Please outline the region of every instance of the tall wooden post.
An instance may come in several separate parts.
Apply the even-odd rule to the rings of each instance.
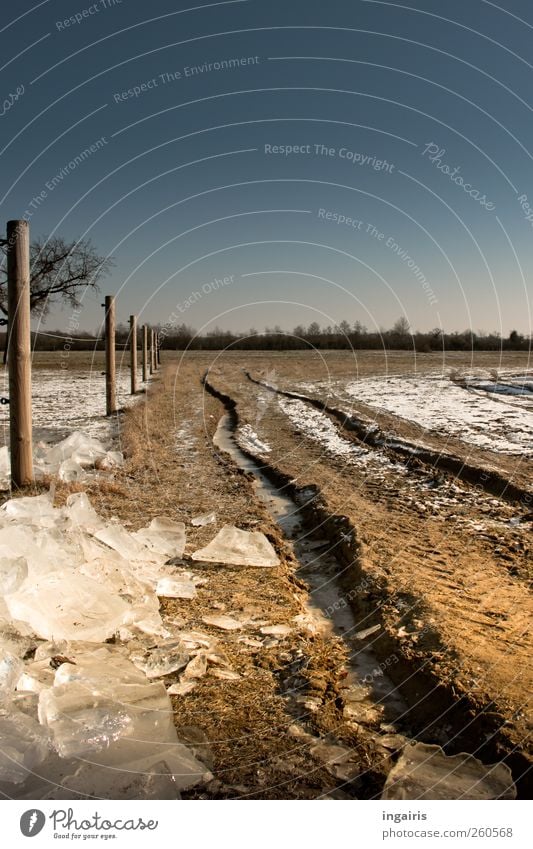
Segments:
[[[160,335],[158,331],[156,339],[156,349],[157,363],[159,367],[161,364],[161,353],[160,355],[161,348],[161,344]]]
[[[153,329],[150,329],[150,376],[155,372],[154,363],[154,333]]]
[[[135,315],[130,315],[130,361],[131,383],[131,394],[136,394],[137,388],[137,320]]]
[[[105,340],[106,362],[106,413],[108,416],[113,414],[117,411],[116,402],[116,367],[115,344],[115,300],[114,296],[105,296]]]
[[[145,323],[142,328],[142,378],[144,383],[146,383],[148,376],[148,328]]]
[[[24,220],[12,220],[7,223],[8,324],[8,357],[9,379],[11,476],[12,486],[17,488],[30,484],[33,480],[32,435],[31,366],[30,295],[29,224]]]

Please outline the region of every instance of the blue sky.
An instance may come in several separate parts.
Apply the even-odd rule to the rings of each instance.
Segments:
[[[531,148],[533,10],[525,0],[448,2],[413,0],[407,3],[335,0],[325,3],[244,0],[207,4],[105,0],[22,2],[2,20],[1,198],[3,219],[28,217],[33,235],[91,238],[100,253],[113,255],[116,265],[101,294],[116,293],[119,320],[137,312],[141,321],[165,323],[172,316],[195,327],[241,329],[361,321],[370,328],[387,327],[404,314],[413,327],[531,332],[530,285],[533,266],[533,152]],[[101,296],[84,297],[81,326],[92,331],[102,319]],[[68,329],[69,309],[52,311],[46,326]]]

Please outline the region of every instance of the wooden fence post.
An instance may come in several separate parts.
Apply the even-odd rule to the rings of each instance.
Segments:
[[[131,393],[132,395],[136,394],[137,388],[137,320],[135,315],[130,315],[130,359],[131,381]]]
[[[154,371],[158,371],[157,345],[157,343],[158,335],[156,330],[154,330],[153,333],[154,334],[153,339],[153,347],[154,367]]]
[[[22,487],[33,482],[31,373],[30,291],[30,258],[29,226],[27,220],[10,220],[7,224],[8,323],[8,352],[10,419],[11,482],[13,487]]]
[[[157,363],[159,367],[161,364],[161,353],[160,355],[161,348],[161,344],[160,335],[158,331],[157,336],[156,352],[157,358]]]
[[[116,367],[115,344],[115,300],[114,296],[105,296],[105,340],[106,362],[106,414],[109,416],[114,414],[117,410],[116,403]]]
[[[142,328],[142,378],[144,383],[148,382],[147,381],[148,375],[148,328],[145,323]]]
[[[154,333],[153,329],[150,329],[150,376],[155,372],[154,365]]]

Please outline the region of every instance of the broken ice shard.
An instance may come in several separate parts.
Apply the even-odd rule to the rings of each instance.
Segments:
[[[228,565],[268,567],[278,565],[279,560],[273,547],[264,534],[257,531],[249,532],[230,525],[225,525],[207,546],[198,550],[192,555],[192,559],[197,561],[214,562]]]
[[[386,800],[443,799],[516,799],[516,791],[509,768],[503,762],[487,766],[470,754],[464,753],[448,757],[439,746],[419,743],[405,748],[400,758],[389,774],[381,798]]]
[[[49,751],[49,736],[47,731],[33,718],[19,711],[6,709],[0,709],[0,781],[18,784],[24,781],[32,770],[45,759]]]
[[[112,636],[126,618],[131,607],[104,583],[89,578],[72,569],[53,572],[40,576],[30,582],[28,578],[16,592],[5,596],[5,601],[12,618],[28,623],[37,635],[44,639],[63,639],[103,641]]]
[[[165,517],[156,517],[151,522],[149,526],[138,531],[132,534],[133,537],[151,550],[159,554],[165,555],[167,559],[182,557],[185,546],[185,526],[183,522],[177,522]]]

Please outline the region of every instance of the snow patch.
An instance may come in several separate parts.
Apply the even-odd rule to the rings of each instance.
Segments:
[[[257,434],[249,424],[245,424],[238,430],[238,441],[241,448],[246,451],[252,454],[263,454],[270,453],[272,449],[268,443],[261,441]]]

